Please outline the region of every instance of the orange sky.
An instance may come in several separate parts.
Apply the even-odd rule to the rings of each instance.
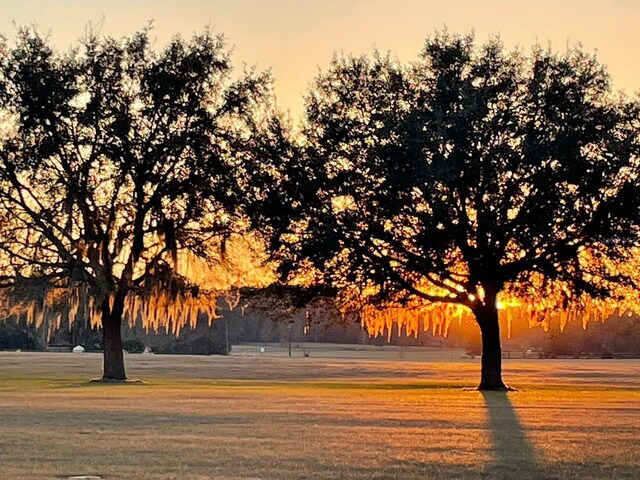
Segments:
[[[484,40],[489,34],[500,33],[507,46],[521,45],[527,48],[537,41],[545,45],[550,42],[555,49],[562,50],[569,44],[580,42],[589,50],[597,50],[600,61],[608,66],[616,87],[633,94],[640,89],[640,0],[452,0],[446,1],[416,0],[149,0],[0,0],[0,32],[12,38],[16,25],[36,23],[42,31],[49,32],[56,45],[65,49],[81,36],[87,23],[104,20],[103,32],[117,36],[129,34],[153,19],[158,48],[176,33],[189,35],[209,24],[217,31],[225,33],[234,49],[234,64],[240,69],[242,62],[262,68],[271,67],[276,78],[276,89],[280,106],[290,110],[295,119],[302,110],[302,93],[319,69],[325,67],[335,51],[354,53],[370,52],[374,46],[384,51],[389,50],[403,60],[413,60],[420,50],[425,37],[445,25],[453,32],[462,33],[474,30],[479,40]]]

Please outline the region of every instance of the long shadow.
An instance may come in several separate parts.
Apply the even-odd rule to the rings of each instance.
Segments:
[[[536,461],[535,450],[527,437],[507,392],[482,392],[487,412],[487,425],[490,433],[492,445],[493,461],[488,464],[485,470],[485,478],[495,480],[502,479],[537,480],[545,479]]]

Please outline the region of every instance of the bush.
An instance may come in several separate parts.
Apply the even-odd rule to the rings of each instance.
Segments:
[[[124,341],[123,342],[123,349],[130,353],[143,353],[145,346],[143,342],[137,339],[129,339]]]

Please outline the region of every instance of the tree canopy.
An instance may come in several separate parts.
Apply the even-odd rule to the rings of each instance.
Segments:
[[[269,103],[271,75],[250,70],[232,79],[229,53],[223,37],[206,31],[188,40],[176,37],[162,50],[154,51],[147,28],[125,39],[107,38],[90,31],[77,48],[63,54],[54,50],[46,38],[29,28],[20,30],[14,45],[3,44],[0,49],[0,110],[3,120],[3,136],[0,146],[0,213],[2,224],[0,243],[7,278],[39,277],[52,285],[77,288],[91,301],[90,310],[101,319],[105,334],[105,352],[116,354],[111,371],[105,361],[105,378],[124,378],[119,327],[125,308],[137,305],[136,315],[146,315],[158,322],[181,322],[203,307],[209,310],[216,308],[198,301],[197,280],[188,274],[193,258],[216,259],[211,247],[219,247],[234,233],[241,194],[238,164],[243,146],[255,132],[256,121]],[[160,313],[136,300],[155,291],[161,292]],[[179,296],[180,308],[167,310],[173,296]]]
[[[613,91],[606,69],[593,56],[576,47],[561,54],[535,46],[529,54],[506,51],[498,38],[478,47],[471,36],[455,36],[445,32],[428,39],[418,60],[405,66],[385,55],[335,58],[327,70],[318,75],[307,96],[302,140],[282,148],[288,132],[276,121],[269,141],[272,176],[265,183],[272,186],[266,200],[253,212],[254,223],[267,234],[272,249],[282,259],[282,275],[310,267],[319,283],[351,289],[374,305],[457,305],[469,308],[479,323],[485,344],[482,387],[501,388],[497,295],[507,290],[522,297],[543,295],[552,283],[558,309],[583,305],[586,300],[615,295],[620,286],[638,287],[636,272],[627,265],[637,254],[640,243],[640,103]]]

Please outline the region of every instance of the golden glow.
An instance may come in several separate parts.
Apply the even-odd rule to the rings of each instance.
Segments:
[[[218,307],[220,301],[225,301],[231,311],[238,305],[240,300],[238,289],[245,286],[264,287],[275,280],[272,267],[265,263],[265,254],[255,239],[249,236],[231,238],[227,243],[223,259],[211,264],[185,252],[178,253],[178,273],[189,282],[198,285],[197,289],[177,289],[170,293],[163,285],[152,286],[141,292],[129,294],[126,299],[123,320],[131,324],[140,321],[145,329],[156,331],[163,330],[178,336],[185,325],[195,328],[199,315],[206,315],[209,324],[220,317]],[[60,328],[63,321],[86,321],[93,329],[101,326],[100,302],[90,295],[85,286],[68,284],[51,287],[32,287],[25,292],[18,289],[0,289],[0,316],[22,318],[39,328],[46,322],[47,334]],[[42,295],[38,293],[37,288],[42,289]],[[109,298],[112,304],[114,296]]]
[[[585,294],[574,298],[567,298],[566,286],[559,282],[547,282],[539,274],[530,277],[531,286],[526,290],[518,289],[516,294],[513,285],[509,285],[500,293],[496,302],[500,322],[507,325],[507,337],[511,337],[511,327],[514,322],[524,322],[532,328],[540,327],[547,331],[554,325],[562,332],[569,322],[580,322],[585,330],[589,322],[603,321],[615,314],[622,316],[627,315],[640,315],[640,292],[629,287],[621,286],[616,287],[614,293],[616,298],[596,299]],[[408,336],[417,336],[421,332],[430,332],[434,335],[447,336],[452,322],[474,321],[474,315],[468,307],[462,305],[446,303],[432,303],[416,300],[403,307],[391,305],[381,308],[367,304],[367,297],[377,294],[377,288],[369,287],[364,289],[353,289],[344,296],[342,307],[344,312],[359,310],[361,323],[370,335],[376,337],[386,335],[390,340],[394,327]],[[607,264],[610,272],[623,272],[629,275],[640,276],[640,250],[635,249],[629,255],[630,261],[615,265],[608,259],[599,259]],[[428,288],[420,288],[432,295],[443,296],[443,289]],[[595,262],[594,258],[586,252],[582,252],[581,259],[586,262]],[[481,300],[484,296],[482,289],[477,289]],[[468,298],[473,302],[476,296],[469,294]]]
[[[210,324],[219,317],[218,304],[221,299],[232,309],[240,304],[239,286],[266,286],[275,279],[272,268],[264,263],[264,253],[250,237],[236,238],[229,242],[225,261],[209,264],[195,257],[183,254],[178,261],[181,275],[201,285],[202,289],[195,293],[189,289],[171,294],[157,286],[142,293],[128,295],[123,319],[133,324],[138,318],[147,330],[162,330],[178,335],[185,325],[195,327],[199,314],[206,314]],[[618,299],[593,299],[586,295],[572,299],[567,304],[563,286],[556,282],[542,282],[540,278],[533,278],[529,289],[516,294],[510,292],[510,285],[499,296],[496,302],[501,323],[506,324],[509,338],[512,322],[524,322],[531,327],[540,327],[548,331],[552,325],[562,331],[569,322],[581,322],[584,329],[589,322],[605,320],[614,314],[623,315],[640,315],[640,292],[621,286],[617,291]],[[381,308],[368,303],[367,298],[377,293],[377,289],[370,286],[365,288],[346,288],[340,300],[343,314],[358,312],[362,326],[373,337],[386,336],[389,341],[395,328],[397,334],[417,337],[421,333],[447,337],[453,323],[474,322],[473,312],[466,306],[449,303],[430,303],[416,300],[403,306],[391,305]],[[64,319],[71,321],[88,321],[93,328],[101,326],[100,307],[82,286],[47,288],[41,296],[33,295],[23,301],[16,301],[20,293],[5,291],[0,295],[0,312],[4,316],[23,317],[31,324],[41,327],[46,320],[49,333],[60,327]],[[632,264],[621,265],[619,269],[640,274],[640,256],[636,256]],[[443,295],[443,289],[432,288],[430,294]],[[479,288],[478,294],[481,300],[484,294]]]
[[[507,325],[507,335],[510,339],[512,322],[525,321],[531,328],[540,327],[548,331],[551,325],[558,325],[562,332],[568,323],[577,321],[582,323],[584,329],[589,322],[603,321],[615,314],[624,315],[640,315],[640,302],[605,300],[597,300],[585,297],[571,307],[563,309],[558,306],[551,297],[541,297],[534,299],[529,299],[512,297],[497,301],[500,322]],[[399,335],[402,331],[408,336],[418,337],[419,332],[429,332],[433,335],[440,335],[447,337],[452,322],[474,321],[474,316],[470,309],[463,305],[438,303],[424,303],[402,308],[398,307],[377,308],[370,305],[364,306],[360,312],[361,324],[373,338],[384,335],[390,340],[394,325]]]

